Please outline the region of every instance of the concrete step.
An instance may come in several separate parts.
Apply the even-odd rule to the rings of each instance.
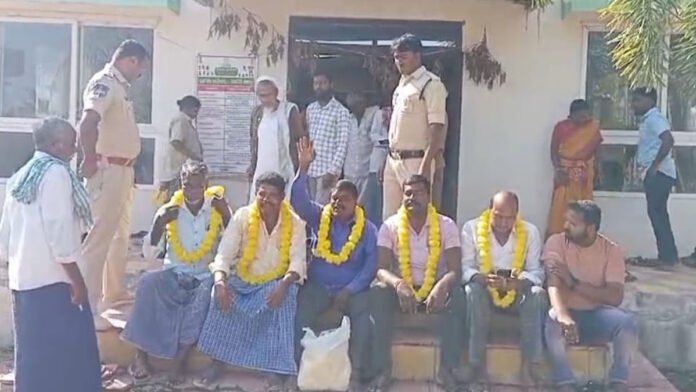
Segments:
[[[408,381],[430,381],[435,379],[439,365],[439,345],[431,333],[420,331],[402,329],[395,333],[392,349],[393,367],[393,375],[397,380]],[[502,384],[514,384],[521,359],[519,347],[511,341],[506,342],[501,339],[497,339],[488,345],[487,360],[489,381]],[[588,380],[605,381],[609,362],[607,346],[577,346],[570,349],[570,357],[573,368],[579,380]],[[132,362],[135,352],[134,348],[120,339],[117,329],[98,333],[101,356],[104,362],[127,366]],[[209,358],[196,351],[192,356],[190,364],[193,371],[201,371],[211,362]],[[169,365],[168,361],[153,358],[152,365],[159,370],[166,370]],[[466,364],[466,355],[461,362]],[[549,367],[543,368],[548,374]]]

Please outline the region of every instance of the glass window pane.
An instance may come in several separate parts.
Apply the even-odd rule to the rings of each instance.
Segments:
[[[91,77],[111,61],[112,54],[122,41],[129,39],[135,39],[143,45],[152,56],[153,44],[153,31],[149,29],[95,26],[87,26],[82,28],[82,42],[80,80],[80,91],[83,91]],[[140,78],[132,83],[130,90],[130,96],[133,101],[137,123],[151,124],[152,100],[152,62]]]
[[[629,145],[601,145],[598,151],[596,160],[595,181],[595,190],[600,191],[631,192],[643,192],[641,173],[637,170],[634,159],[636,147]],[[677,169],[678,180],[674,192],[679,193],[696,193],[696,146],[676,146],[673,151]]]
[[[634,159],[636,150],[636,146],[632,145],[601,145],[598,150],[595,162],[595,182],[594,189],[598,191],[633,192],[643,192],[641,174],[638,169]]]
[[[30,159],[33,154],[34,148],[32,133],[24,132],[0,132],[0,178],[9,178]]]
[[[0,26],[0,62],[2,71],[0,77],[2,91],[0,95],[0,115],[4,117],[37,118],[53,115],[67,118],[69,111],[71,56],[71,26],[67,24],[58,24],[11,22],[2,22]]]
[[[674,72],[672,72],[674,65],[670,60],[670,70],[668,80],[668,95],[667,99],[668,107],[668,116],[672,125],[672,131],[685,131],[692,132],[696,131],[696,101],[691,96],[690,92],[685,89],[685,84],[681,83],[679,76]],[[672,35],[671,46],[673,49],[678,42],[679,35]]]
[[[134,165],[135,179],[135,184],[146,185],[150,185],[154,184],[154,168],[155,146],[155,138],[141,138],[141,151]]]
[[[611,130],[636,130],[636,126],[633,112],[630,106],[630,94],[629,85],[620,77],[611,60],[610,53],[611,48],[604,32],[589,32],[588,37],[586,80],[586,99],[590,102],[594,115],[600,122],[602,129]]]
[[[696,193],[696,146],[676,146],[673,152],[677,168],[677,178],[676,193]]]

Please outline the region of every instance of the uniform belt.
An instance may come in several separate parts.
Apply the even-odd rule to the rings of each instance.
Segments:
[[[118,166],[128,167],[132,167],[137,159],[132,159],[120,157],[116,157],[106,156],[108,157],[99,156],[100,160],[105,160],[110,164]]]
[[[389,156],[394,159],[401,160],[409,159],[422,158],[426,155],[424,150],[401,150],[389,149]]]

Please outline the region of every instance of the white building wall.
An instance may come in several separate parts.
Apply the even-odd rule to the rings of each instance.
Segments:
[[[462,1],[440,0],[391,0],[381,1],[307,0],[261,1],[237,0],[238,8],[246,7],[280,30],[287,32],[290,15],[361,18],[465,21],[464,40],[467,46],[475,44],[487,28],[489,48],[503,65],[507,74],[507,84],[490,91],[464,80],[461,131],[458,221],[462,223],[485,207],[491,194],[498,189],[511,189],[520,194],[524,216],[544,229],[552,187],[552,169],[548,156],[548,147],[554,123],[565,116],[569,102],[582,95],[583,51],[582,25],[578,19],[560,19],[560,4],[541,14],[539,34],[535,15],[525,16],[523,9],[506,0],[474,0]],[[154,27],[154,66],[152,126],[144,127],[143,134],[157,135],[159,147],[156,161],[160,159],[169,120],[176,112],[175,99],[195,92],[196,56],[200,53],[208,55],[244,55],[242,34],[234,39],[208,40],[208,29],[211,19],[210,11],[191,0],[183,0],[181,14],[177,16],[168,11],[136,10],[99,6],[60,5],[39,7],[19,1],[7,1],[0,5],[0,16],[40,17],[78,19],[108,24]],[[654,255],[654,245],[642,195],[633,195],[626,197],[597,197],[605,209],[605,231],[621,243],[630,254]],[[673,225],[681,253],[690,253],[693,244],[689,235],[687,221],[694,208],[694,200],[688,196],[676,196],[671,203]],[[151,202],[152,188],[142,187],[136,191],[133,231],[147,230],[154,210]],[[248,190],[245,181],[227,182],[229,196],[235,208],[247,201]],[[286,83],[287,61],[269,68],[261,61],[260,73],[267,73]]]

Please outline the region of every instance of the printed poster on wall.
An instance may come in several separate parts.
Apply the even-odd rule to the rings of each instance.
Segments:
[[[256,58],[249,57],[212,56],[198,55],[197,95],[202,105],[197,122],[198,130],[204,153],[204,159],[213,175],[230,175],[246,173],[250,160],[250,138],[249,133],[251,112],[256,102],[253,87],[256,76]]]

